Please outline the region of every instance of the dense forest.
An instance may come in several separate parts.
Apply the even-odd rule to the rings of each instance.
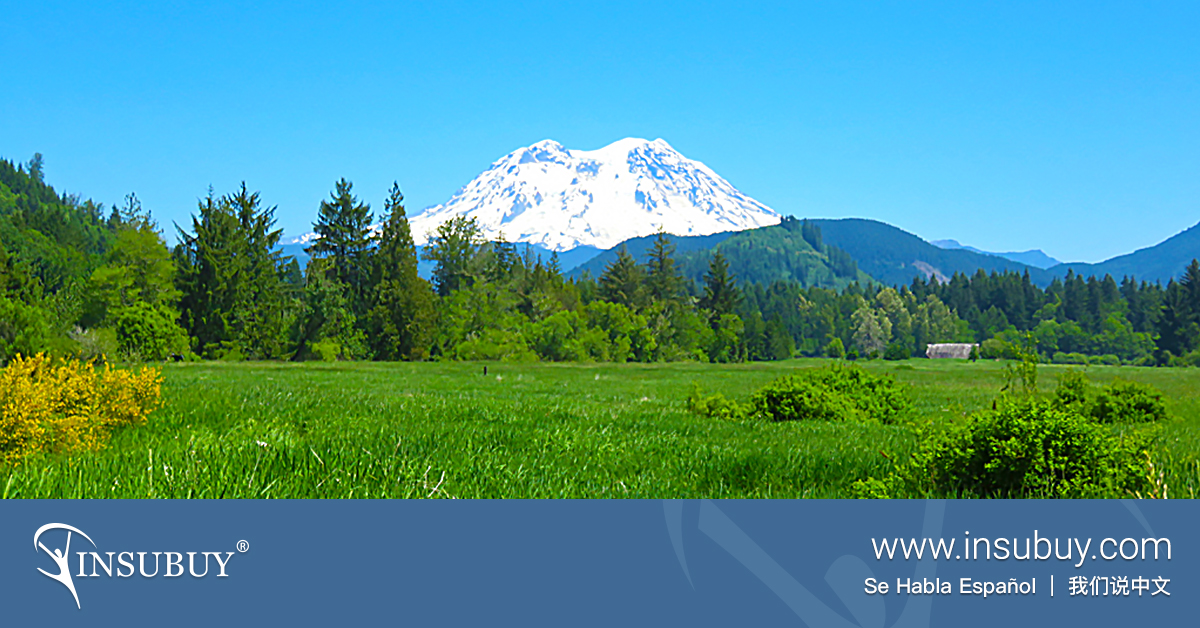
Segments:
[[[654,236],[636,258],[623,248],[597,273],[565,278],[555,254],[546,258],[514,243],[485,241],[476,222],[460,218],[443,224],[420,255],[435,265],[430,282],[417,274],[418,259],[399,186],[394,184],[379,216],[355,196],[351,182],[338,180],[328,199],[319,203],[306,268],[281,252],[273,208],[245,185],[220,197],[210,190],[186,226],[175,225],[178,244],[169,249],[160,227],[132,193],[115,208],[56,191],[44,181],[40,154],[23,165],[0,160],[0,362],[35,351],[124,359],[424,360],[449,359],[644,361],[698,360],[718,362],[783,359],[797,355],[902,358],[924,355],[925,345],[937,342],[981,342],[981,357],[1006,357],[1015,343],[1033,340],[1046,361],[1200,365],[1200,266],[1194,261],[1166,284],[1069,275],[1040,288],[1024,273],[978,271],[887,288],[870,279],[844,249],[823,242],[819,223],[788,220],[769,245],[796,251],[772,283],[739,284],[737,270],[753,262],[756,242],[731,240],[727,251],[679,254],[666,234]]]

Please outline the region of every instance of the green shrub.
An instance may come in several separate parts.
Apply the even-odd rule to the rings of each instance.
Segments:
[[[1112,354],[1105,354],[1091,359],[1091,362],[1100,364],[1116,366],[1122,364],[1119,356]]]
[[[1080,409],[1086,407],[1088,401],[1087,390],[1088,386],[1086,378],[1081,371],[1071,369],[1062,374],[1055,392],[1055,401],[1065,407],[1073,407]]]
[[[1158,421],[1166,417],[1166,413],[1161,393],[1152,386],[1135,382],[1116,380],[1104,388],[1097,397],[1090,410],[1091,416],[1103,423],[1137,423]]]
[[[76,348],[74,355],[84,361],[91,362],[102,361],[110,357],[117,357],[119,346],[115,330],[108,328],[83,329],[76,326],[69,334],[69,338],[75,342]]]
[[[115,322],[114,329],[120,351],[127,356],[148,360],[164,360],[174,354],[183,354],[188,352],[188,337],[172,318],[172,314],[164,308],[156,308],[144,302],[136,302],[132,306],[116,308],[109,313]]]
[[[333,362],[337,361],[342,349],[340,344],[331,339],[324,339],[311,344],[311,354],[323,362]]]
[[[888,345],[883,356],[885,360],[903,360],[911,357],[911,349],[905,342],[899,341],[895,341]]]
[[[989,338],[981,343],[979,350],[979,357],[986,359],[1012,359],[1015,355],[1011,344],[997,338]]]
[[[1181,363],[1180,366],[1191,366],[1193,367],[1200,366],[1200,349],[1192,351],[1185,355],[1180,357],[1179,359]]]
[[[732,420],[744,418],[746,413],[745,408],[736,402],[727,399],[720,393],[707,396],[703,394],[698,384],[693,383],[693,389],[687,401],[689,411],[705,417]]]
[[[1133,366],[1147,367],[1156,366],[1156,359],[1152,356],[1144,356],[1139,358],[1133,362]]]
[[[846,353],[844,345],[841,339],[834,337],[828,344],[826,348],[826,355],[831,358],[840,359],[845,357]]]
[[[48,347],[52,334],[48,321],[50,317],[48,312],[40,308],[29,305],[19,300],[11,300],[0,294],[0,365],[5,364],[19,354],[30,355],[43,351]]]
[[[855,482],[854,493],[866,497],[915,494],[978,497],[1018,498],[1037,497],[1070,498],[1125,497],[1149,490],[1144,458],[1150,438],[1145,432],[1115,433],[1074,410],[1053,401],[1002,400],[998,409],[975,414],[966,422],[941,431],[923,433],[921,448],[914,458],[885,481],[871,480]]]
[[[1052,361],[1055,364],[1078,365],[1089,365],[1089,360],[1087,356],[1081,353],[1065,353],[1060,351],[1053,354]]]
[[[751,397],[750,406],[754,414],[773,421],[803,420],[858,421],[872,420],[887,424],[896,422],[911,408],[899,385],[888,376],[874,376],[858,366],[836,364],[826,368],[805,370],[777,379],[758,391]]]

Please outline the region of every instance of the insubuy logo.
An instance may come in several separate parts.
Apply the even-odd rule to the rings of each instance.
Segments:
[[[186,573],[195,578],[203,578],[209,575],[211,558],[216,577],[228,577],[227,568],[235,552],[120,551],[94,551],[99,549],[91,537],[76,527],[62,523],[49,523],[38,528],[33,539],[35,552],[46,552],[56,569],[49,571],[39,568],[39,572],[65,586],[81,610],[81,605],[74,578],[132,578],[135,574],[147,578],[162,577],[169,578],[182,577]],[[75,551],[77,572],[71,573],[71,545],[74,534],[83,538],[75,543],[78,548],[85,541],[93,546],[91,551]],[[250,545],[242,539],[236,544],[237,553],[246,553]],[[60,549],[52,539],[65,539],[65,544]],[[47,541],[54,546],[53,550],[46,546]]]

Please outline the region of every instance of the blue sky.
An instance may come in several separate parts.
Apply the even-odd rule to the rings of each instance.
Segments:
[[[278,209],[278,222],[290,235],[308,230],[318,205],[341,176],[354,181],[356,193],[378,210],[393,179],[401,182],[410,213],[443,201],[497,158],[516,148],[550,137],[570,148],[594,149],[624,137],[664,138],[683,154],[706,163],[738,188],[783,213],[806,217],[866,217],[885,221],[929,239],[950,238],[988,250],[1042,249],[1063,260],[1095,261],[1157,243],[1200,219],[1200,3],[902,3],[678,3],[318,3],[106,3],[45,1],[7,4],[0,10],[0,157],[22,161],[43,152],[48,180],[58,188],[111,204],[134,190],[164,226],[184,223],[210,185],[220,195],[244,180]]]

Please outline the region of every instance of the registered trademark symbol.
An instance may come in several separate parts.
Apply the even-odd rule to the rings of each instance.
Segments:
[[[236,548],[238,552],[243,553],[247,552],[249,548],[249,543],[245,540],[241,540],[237,542]]]

